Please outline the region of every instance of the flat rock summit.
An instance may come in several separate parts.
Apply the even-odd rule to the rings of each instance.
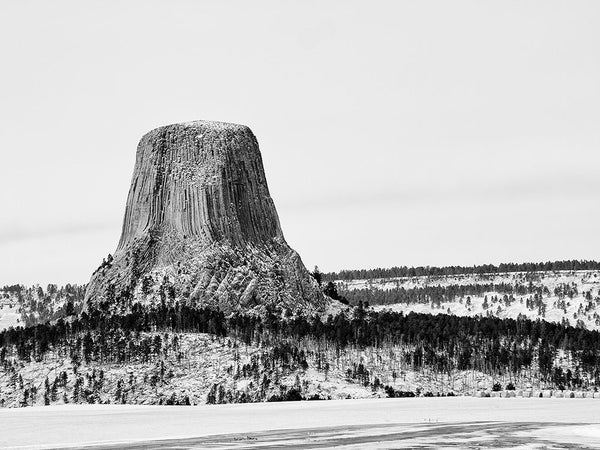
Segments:
[[[147,304],[170,301],[188,302],[200,306],[214,306],[226,311],[271,305],[308,311],[321,309],[324,305],[324,298],[315,281],[305,268],[299,256],[285,241],[274,204],[269,192],[257,140],[247,126],[219,122],[195,121],[159,127],[143,136],[138,146],[135,166],[127,201],[121,237],[116,252],[95,271],[87,287],[85,304],[125,310],[136,300]]]

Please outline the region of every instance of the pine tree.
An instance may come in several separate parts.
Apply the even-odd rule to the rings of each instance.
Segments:
[[[44,405],[49,405],[50,403],[50,386],[48,377],[45,378],[44,387]]]

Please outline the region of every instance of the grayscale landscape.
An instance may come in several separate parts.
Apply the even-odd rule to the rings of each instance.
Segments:
[[[374,2],[94,2],[22,2],[0,1],[0,43],[6,64],[0,73],[2,157],[0,197],[0,448],[180,449],[363,448],[600,448],[600,176],[600,60],[599,5],[591,2]]]

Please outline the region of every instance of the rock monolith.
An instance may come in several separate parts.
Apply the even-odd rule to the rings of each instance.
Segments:
[[[285,241],[274,204],[269,192],[257,140],[247,126],[219,122],[195,121],[159,127],[143,136],[138,146],[135,166],[126,206],[121,237],[114,255],[105,260],[92,276],[86,291],[85,307],[92,305],[124,310],[134,302],[152,303],[177,301],[200,306],[214,306],[226,311],[267,306],[316,311],[324,306],[324,298],[315,281],[305,268],[299,256]]]

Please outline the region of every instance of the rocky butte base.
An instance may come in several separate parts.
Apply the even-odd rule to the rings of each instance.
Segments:
[[[114,256],[103,263],[92,276],[86,291],[85,307],[101,305],[105,309],[126,311],[133,302],[152,303],[177,301],[194,305],[218,307],[225,311],[271,306],[279,306],[307,312],[318,311],[324,307],[324,298],[315,281],[305,268],[299,256],[285,241],[274,204],[269,193],[257,140],[248,127],[229,123],[195,121],[159,127],[143,136],[138,146],[135,166],[127,202],[121,238]]]

